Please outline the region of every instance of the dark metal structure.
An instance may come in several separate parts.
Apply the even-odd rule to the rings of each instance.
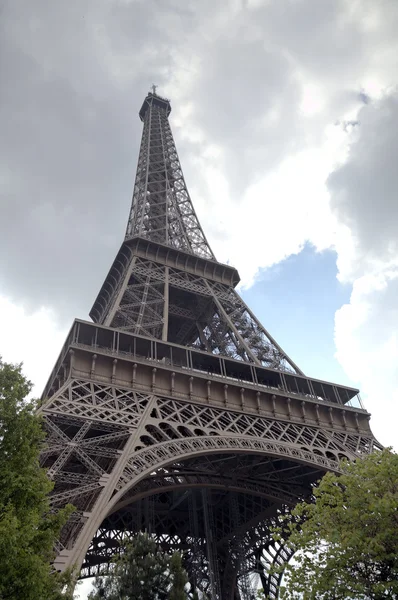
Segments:
[[[148,530],[167,549],[182,549],[191,583],[213,600],[250,600],[258,582],[273,599],[278,597],[279,576],[268,573],[270,566],[290,559],[286,548],[273,544],[268,531],[285,509],[310,493],[311,485],[327,470],[337,470],[341,457],[353,458],[371,452],[375,442],[369,427],[369,415],[360,404],[358,390],[306,377],[256,318],[237,293],[238,271],[217,261],[199,224],[185,183],[168,119],[171,109],[169,101],[157,95],[154,89],[145,99],[139,113],[143,129],[131,211],[124,240],[91,311],[92,322],[75,320],[43,394],[42,412],[50,436],[41,460],[55,482],[52,502],[57,508],[71,501],[78,509],[64,528],[57,549],[56,567],[61,570],[75,564],[85,578],[101,571],[133,532]]]

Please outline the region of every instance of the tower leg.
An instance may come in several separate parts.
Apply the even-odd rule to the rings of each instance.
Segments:
[[[208,564],[210,585],[210,596],[211,600],[219,600],[221,596],[219,573],[217,556],[217,552],[215,532],[213,513],[212,505],[209,501],[210,497],[206,489],[202,489],[202,504],[204,523]]]

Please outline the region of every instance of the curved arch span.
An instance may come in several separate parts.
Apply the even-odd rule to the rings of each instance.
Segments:
[[[181,483],[181,487],[185,490],[208,488],[218,490],[226,490],[239,493],[248,493],[271,501],[275,501],[275,498],[271,496],[269,492],[265,492],[260,490],[256,490],[246,486],[231,485],[227,482],[223,483],[218,483],[214,482],[210,479],[209,483],[205,485],[203,482],[191,483]],[[178,489],[178,486],[174,485],[170,485],[162,487],[142,491],[133,496],[123,497],[119,503],[113,506],[111,510],[107,514],[108,517],[113,513],[124,507],[148,497],[164,492],[166,493]],[[289,505],[293,505],[291,496],[287,496],[285,492],[281,492],[280,500],[285,504]]]
[[[126,462],[121,475],[115,486],[114,492],[102,510],[96,510],[95,504],[90,518],[81,532],[75,546],[76,550],[70,558],[77,570],[81,568],[85,555],[96,532],[107,515],[111,513],[114,506],[118,504],[129,490],[157,469],[166,468],[173,463],[201,455],[219,453],[251,453],[289,459],[310,466],[315,466],[324,471],[339,471],[339,462],[293,445],[281,442],[269,441],[257,438],[230,436],[205,436],[200,437],[185,438],[164,442],[142,449],[130,455]],[[276,492],[272,495],[276,501],[282,500]]]
[[[321,470],[339,472],[339,462],[289,444],[248,437],[228,436],[205,436],[199,437],[185,438],[164,442],[142,449],[135,453],[129,458],[116,486],[117,492],[110,502],[113,507],[130,488],[138,483],[156,469],[165,467],[177,461],[183,461],[204,454],[223,453],[227,452],[238,453],[257,453],[282,458],[286,458],[300,463],[319,467]]]

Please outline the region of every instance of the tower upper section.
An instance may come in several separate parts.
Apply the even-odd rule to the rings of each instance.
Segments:
[[[143,129],[132,203],[125,239],[93,305],[90,315],[95,322],[113,329],[200,350],[208,354],[220,355],[255,365],[283,371],[302,374],[300,370],[265,329],[239,296],[235,289],[240,277],[235,268],[216,261],[196,216],[184,179],[168,119],[171,110],[170,101],[157,95],[155,88],[145,99],[140,111]]]
[[[168,118],[171,111],[171,105],[169,100],[159,96],[154,92],[149,92],[143,103],[141,108],[139,112],[140,121],[144,121],[147,110],[153,105],[165,110]],[[157,86],[153,86],[154,88]]]
[[[152,92],[148,93],[139,112],[140,119],[144,122],[132,202],[125,238],[141,237],[211,260],[216,260],[207,241],[199,222],[191,201],[184,178],[168,119],[171,109],[170,101]]]

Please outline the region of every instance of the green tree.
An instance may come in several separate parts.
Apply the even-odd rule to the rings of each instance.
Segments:
[[[172,556],[170,562],[170,570],[172,585],[169,595],[169,600],[187,600],[187,594],[185,588],[188,581],[187,573],[183,567],[181,554],[176,552]]]
[[[113,567],[108,575],[104,577],[100,576],[96,578],[94,585],[95,589],[89,596],[89,600],[160,600],[164,599],[179,600],[186,600],[187,594],[184,589],[187,578],[181,562],[181,556],[177,553],[171,556],[158,548],[156,543],[148,534],[137,534],[127,545],[122,555],[114,561]]]
[[[23,376],[21,365],[14,365],[3,362],[0,358],[0,600],[53,600],[66,597],[60,593],[67,579],[52,572],[50,563],[53,557],[53,546],[60,529],[70,513],[70,508],[54,513],[50,513],[48,494],[52,488],[52,484],[39,464],[39,453],[44,441],[44,435],[40,420],[36,415],[36,402],[24,400],[31,390],[32,384]]]
[[[294,558],[286,568],[284,589],[280,591],[283,598],[310,600],[314,599],[329,600],[381,600],[398,598],[398,455],[387,449],[353,462],[342,462],[342,475],[327,473],[314,489],[313,502],[303,502],[297,505],[275,536],[277,540],[285,533],[289,534],[289,543],[296,553]]]

